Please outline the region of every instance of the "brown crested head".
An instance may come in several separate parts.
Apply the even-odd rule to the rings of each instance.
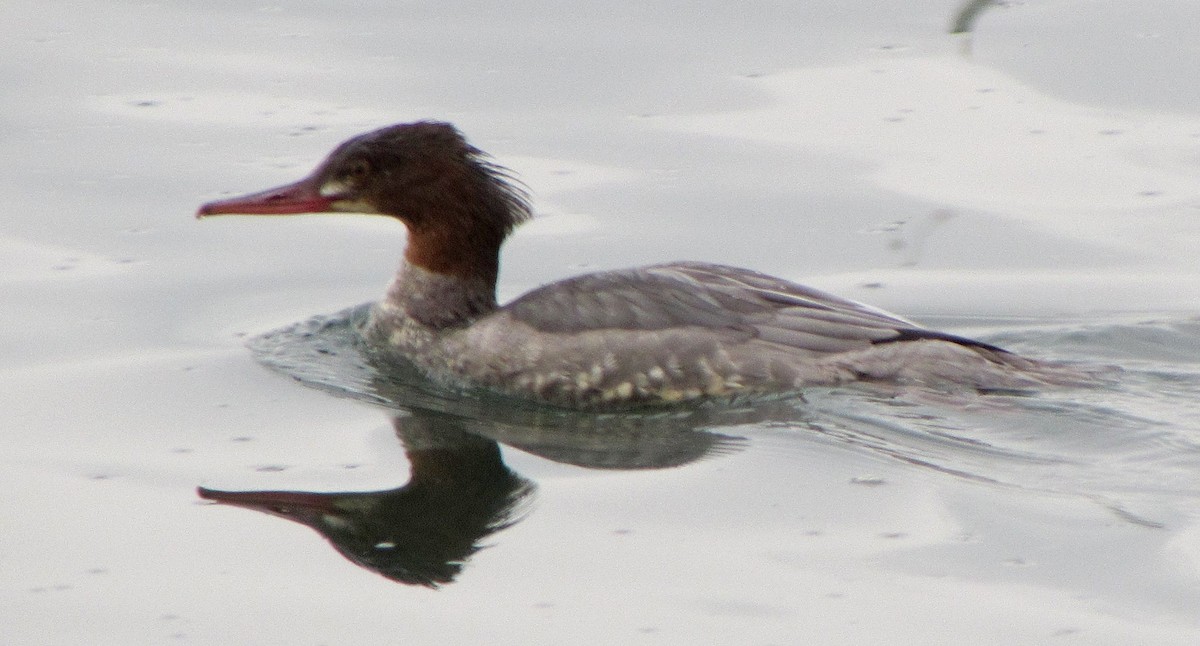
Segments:
[[[436,272],[462,273],[462,260],[452,260],[451,256],[494,256],[510,230],[531,216],[527,192],[508,170],[492,162],[487,154],[469,144],[454,125],[433,120],[389,126],[357,136],[340,144],[309,176],[295,183],[252,194],[205,204],[197,213],[198,217],[226,214],[278,214],[344,212],[390,215],[404,222],[410,231],[408,259]],[[480,268],[494,274],[495,267]]]
[[[445,122],[423,121],[391,126],[357,136],[338,146],[315,173],[320,176],[322,194],[335,199],[336,210],[386,214],[399,218],[414,229],[446,225],[436,220],[443,216],[464,216],[468,213],[475,219],[487,220],[507,232],[530,216],[527,195],[507,170],[493,163],[485,153],[470,145],[453,125]]]

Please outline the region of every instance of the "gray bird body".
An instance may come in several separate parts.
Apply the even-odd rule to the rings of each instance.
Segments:
[[[197,215],[355,212],[391,216],[404,223],[409,233],[404,262],[362,332],[378,356],[394,356],[415,364],[431,378],[454,386],[479,387],[558,406],[588,408],[665,403],[795,390],[810,386],[870,382],[982,390],[1022,390],[1049,384],[1088,383],[1088,376],[1063,366],[1026,359],[985,343],[927,329],[886,312],[749,270],[694,261],[583,275],[541,287],[501,307],[495,297],[501,244],[513,229],[531,216],[528,195],[510,173],[467,142],[454,126],[439,121],[394,125],[357,136],[338,146],[307,178],[282,187],[202,205]]]

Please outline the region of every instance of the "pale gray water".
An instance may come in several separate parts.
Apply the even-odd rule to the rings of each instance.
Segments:
[[[702,3],[685,12],[670,5],[447,4],[11,2],[0,28],[0,196],[1,397],[10,420],[0,437],[3,531],[0,549],[0,644],[695,643],[1194,644],[1200,631],[1200,322],[1197,70],[1199,6],[1189,0],[1007,3],[984,10],[971,37],[947,35],[957,2]],[[685,258],[730,263],[795,279],[1029,354],[1125,367],[1115,387],[963,402],[830,390],[746,410],[649,420],[533,419],[448,399],[459,421],[400,415],[408,447],[437,450],[511,487],[510,527],[486,535],[454,579],[436,591],[397,583],[350,562],[311,529],[252,511],[201,504],[194,489],[372,492],[404,486],[411,468],[387,409],[307,388],[259,367],[244,343],[252,336],[377,297],[395,266],[403,236],[397,224],[365,218],[228,219],[197,223],[190,216],[201,201],[294,180],[346,136],[388,123],[427,117],[449,119],[531,185],[539,216],[505,248],[503,296],[581,271]],[[336,389],[361,391],[354,367],[304,360]],[[454,440],[466,429],[506,443],[498,458],[486,440]]]

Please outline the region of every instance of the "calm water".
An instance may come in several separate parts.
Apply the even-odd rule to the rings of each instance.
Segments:
[[[958,2],[705,3],[684,14],[669,5],[470,5],[15,2],[2,26],[0,293],[0,391],[10,420],[0,437],[3,531],[0,547],[0,644],[709,643],[1196,644],[1200,624],[1200,220],[1197,7],[1191,0],[1008,3],[975,14],[972,34],[948,35]],[[296,179],[346,136],[387,123],[429,117],[450,119],[531,185],[539,215],[505,247],[502,297],[581,271],[684,258],[733,263],[796,279],[1032,355],[1123,367],[1117,383],[1095,389],[972,398],[830,389],[786,399],[652,415],[553,414],[474,397],[453,397],[371,371],[347,336],[345,308],[377,297],[395,266],[404,235],[397,224],[369,218],[222,219],[197,224],[190,216],[201,201]]]

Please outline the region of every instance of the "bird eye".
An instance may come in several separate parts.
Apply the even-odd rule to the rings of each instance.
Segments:
[[[346,173],[347,178],[356,180],[361,179],[370,173],[370,164],[365,160],[359,159],[352,162],[349,166]]]

